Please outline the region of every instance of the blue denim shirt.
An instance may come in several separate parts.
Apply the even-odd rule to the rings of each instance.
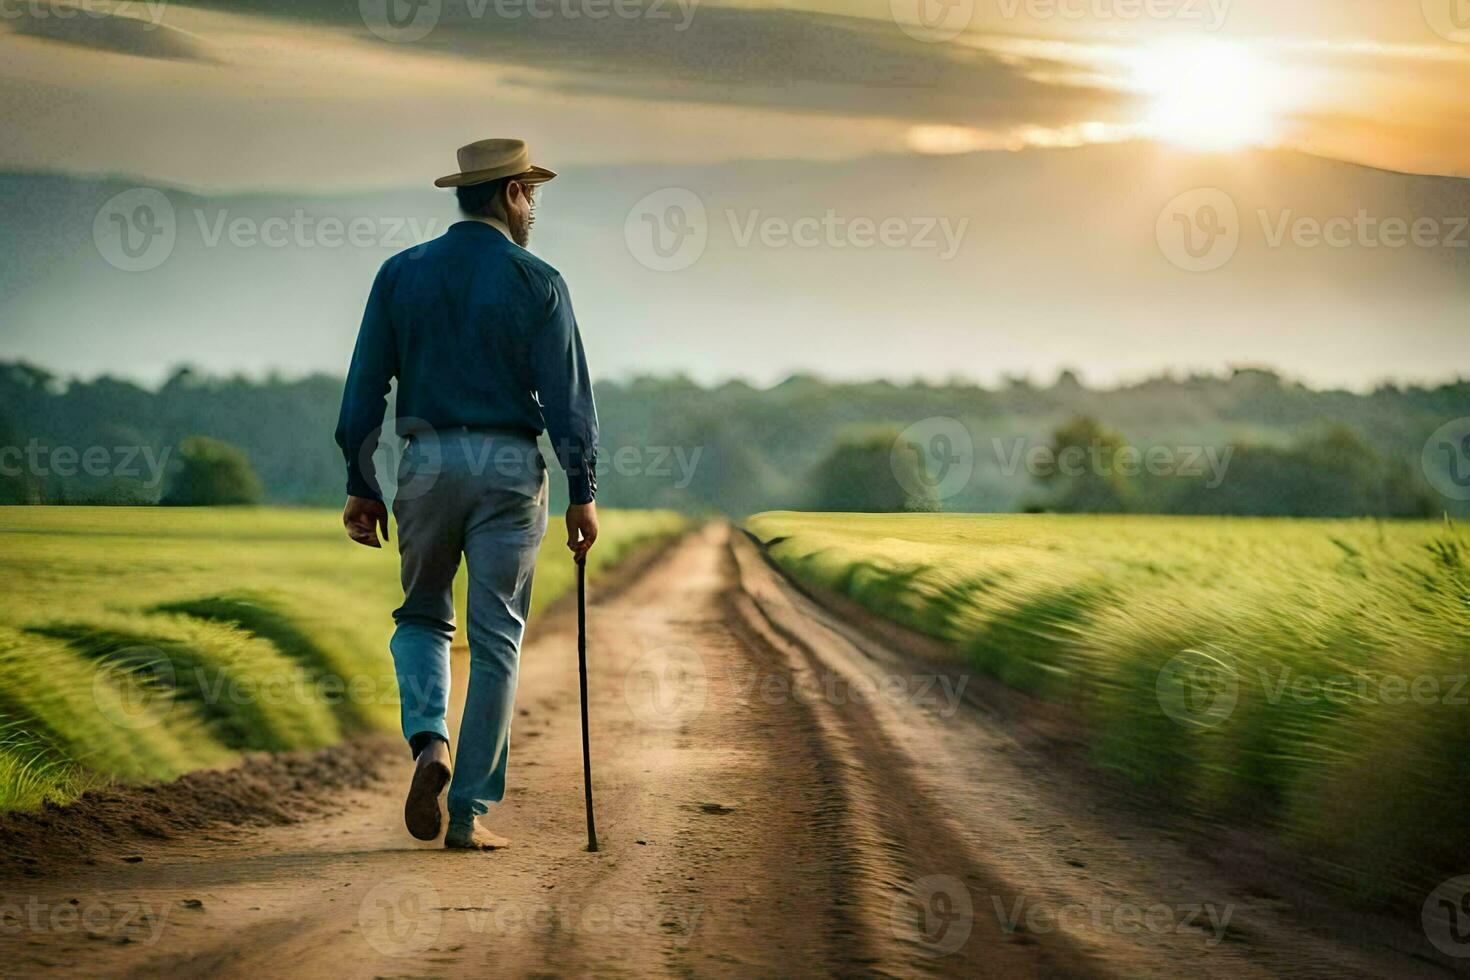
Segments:
[[[371,290],[347,378],[336,435],[348,468],[348,494],[381,499],[371,459],[392,378],[398,381],[395,428],[399,436],[458,427],[511,430],[535,436],[546,430],[568,479],[571,503],[585,503],[594,499],[598,422],[583,347],[565,281],[553,267],[513,243],[498,228],[480,221],[460,221],[435,240],[393,256],[382,265]]]

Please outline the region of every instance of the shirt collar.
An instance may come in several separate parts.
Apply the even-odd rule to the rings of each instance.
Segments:
[[[467,220],[488,225],[496,229],[509,241],[513,241],[510,230],[504,222],[497,218],[485,216],[472,216]]]

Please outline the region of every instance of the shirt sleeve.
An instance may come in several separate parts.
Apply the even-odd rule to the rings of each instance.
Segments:
[[[536,393],[554,450],[567,477],[570,503],[585,504],[595,499],[597,489],[595,472],[598,434],[598,423],[592,388],[582,342],[565,282],[558,274],[550,279],[550,293],[545,321],[531,339],[530,358]]]
[[[388,306],[388,266],[386,262],[376,277],[367,302],[347,377],[336,433],[336,440],[343,453],[347,469],[347,494],[354,496],[382,500],[371,455],[377,444],[365,445],[381,428],[386,408],[386,398],[392,378],[397,374],[396,346]]]

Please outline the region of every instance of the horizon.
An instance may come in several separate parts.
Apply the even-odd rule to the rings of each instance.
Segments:
[[[1284,388],[1299,388],[1315,394],[1345,393],[1362,397],[1385,391],[1436,391],[1470,384],[1470,372],[1463,372],[1436,380],[1382,379],[1363,387],[1321,386],[1264,364],[1238,364],[1214,369],[1166,368],[1156,373],[1106,382],[1091,381],[1083,369],[1063,366],[1051,378],[1007,375],[991,381],[976,377],[957,375],[936,379],[914,376],[900,378],[885,376],[848,377],[830,376],[814,370],[794,370],[770,382],[761,382],[737,374],[706,380],[682,372],[605,375],[594,378],[594,383],[630,386],[646,381],[659,382],[683,381],[706,391],[731,386],[743,386],[758,392],[768,392],[792,382],[808,380],[832,387],[886,384],[898,388],[923,387],[944,390],[969,389],[998,394],[1010,388],[1027,386],[1043,391],[1059,388],[1070,375],[1084,391],[1096,394],[1122,393],[1159,383],[1181,384],[1199,381],[1229,382],[1243,373],[1272,375]],[[283,369],[214,373],[183,362],[167,367],[153,380],[112,372],[68,374],[51,366],[22,359],[0,360],[0,367],[18,366],[39,369],[64,385],[92,384],[108,380],[126,383],[154,392],[176,375],[187,371],[206,383],[243,381],[250,384],[301,383],[317,379],[340,382],[346,373],[323,370],[295,373]]]

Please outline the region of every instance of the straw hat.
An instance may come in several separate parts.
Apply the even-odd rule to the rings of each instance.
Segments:
[[[482,183],[506,177],[516,177],[526,183],[539,184],[550,180],[557,176],[555,172],[531,164],[527,143],[520,139],[485,139],[461,147],[457,152],[458,172],[440,178],[434,181],[436,187],[456,187]]]

